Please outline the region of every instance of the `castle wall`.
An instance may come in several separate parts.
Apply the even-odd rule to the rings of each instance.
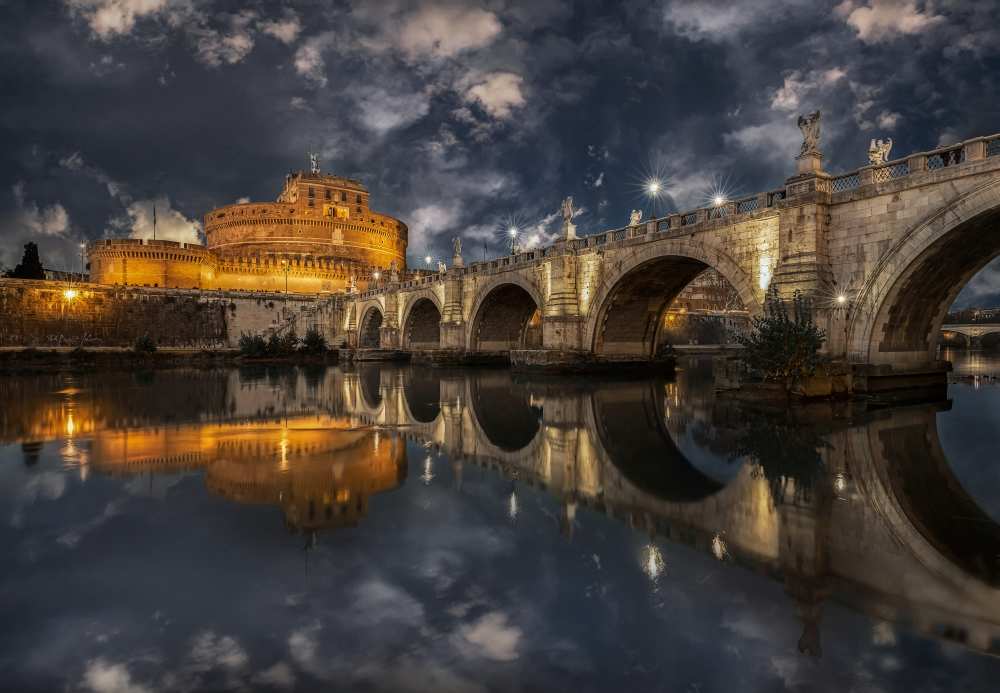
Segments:
[[[252,294],[232,292],[106,286],[93,284],[7,279],[0,279],[0,346],[131,346],[137,337],[148,334],[159,346],[196,347],[237,346],[242,332],[259,333],[284,323],[287,315],[315,302],[315,296],[300,296],[261,292]]]

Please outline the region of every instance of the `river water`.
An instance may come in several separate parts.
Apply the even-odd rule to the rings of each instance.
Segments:
[[[442,370],[392,366],[1,376],[0,390],[0,689],[21,691],[360,690],[407,691],[996,691],[1000,675],[1000,391],[1000,359],[953,351],[956,370],[946,401],[880,410],[825,404],[784,411],[741,405],[714,393],[711,361],[685,360],[674,381],[526,377],[496,370]]]

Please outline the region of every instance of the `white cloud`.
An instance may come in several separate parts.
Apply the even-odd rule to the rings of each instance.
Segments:
[[[749,125],[723,135],[723,139],[727,146],[735,145],[749,153],[774,161],[791,162],[798,153],[801,139],[794,124],[788,120],[781,118],[755,125]]]
[[[306,39],[297,50],[293,62],[296,72],[318,87],[326,86],[327,80],[325,73],[325,62],[322,54],[334,40],[334,34],[330,31]]]
[[[284,690],[289,690],[293,688],[295,684],[295,676],[290,666],[284,662],[278,662],[271,667],[258,673],[252,677],[252,683],[256,686],[268,686]]]
[[[512,661],[518,658],[518,646],[523,634],[519,627],[512,625],[508,625],[506,615],[499,612],[491,612],[484,615],[476,622],[462,627],[459,633],[465,644],[470,645],[472,650],[481,657],[499,661]]]
[[[155,204],[156,214],[156,240],[169,240],[187,243],[200,243],[201,224],[197,221],[188,219],[180,212],[172,208],[169,198],[164,195],[153,199],[144,199],[131,202],[126,209],[127,218],[121,220],[122,225],[129,227],[131,238],[144,238],[151,239],[153,235],[153,209]]]
[[[837,83],[846,76],[846,71],[839,67],[835,67],[825,70],[814,70],[804,74],[797,70],[788,73],[784,78],[783,86],[777,89],[772,98],[771,105],[772,109],[791,112],[798,110],[807,96],[814,98],[817,93]]]
[[[70,12],[83,18],[95,36],[103,40],[108,40],[131,32],[139,19],[155,16],[168,6],[168,0],[64,0]]]
[[[302,28],[299,18],[293,11],[289,11],[282,19],[274,19],[261,21],[258,25],[259,30],[263,33],[271,36],[286,44],[290,44],[295,42],[301,32]]]
[[[26,200],[25,185],[23,181],[19,181],[12,187],[12,191],[17,209],[15,220],[18,225],[33,234],[48,236],[57,236],[65,234],[69,227],[69,219],[68,214],[60,202],[56,202],[41,209],[35,201]]]
[[[432,238],[453,228],[459,220],[458,208],[454,206],[447,207],[438,204],[419,207],[410,212],[407,217],[409,221],[409,245],[415,248],[427,248]]]
[[[378,134],[384,134],[389,131],[412,123],[427,115],[430,109],[429,95],[421,92],[407,93],[391,93],[379,87],[365,88],[359,92],[357,104],[361,123],[367,128]]]
[[[882,39],[889,39],[902,35],[909,35],[921,33],[945,20],[942,16],[932,14],[932,10],[928,7],[923,10],[919,8],[916,0],[871,0],[867,2],[855,0],[845,0],[836,7],[835,12],[857,31],[859,39],[867,43],[875,43]]]
[[[465,90],[464,99],[468,102],[478,103],[485,111],[493,117],[501,120],[509,118],[515,108],[523,107],[526,102],[523,92],[523,76],[510,72],[494,72],[483,76]]]
[[[888,130],[894,129],[902,116],[898,113],[884,110],[879,115],[877,121],[879,127]]]
[[[718,42],[732,41],[738,37],[741,31],[758,24],[769,23],[772,17],[795,11],[797,7],[808,6],[813,0],[744,0],[732,3],[707,3],[700,0],[677,0],[666,5],[663,16],[666,23],[678,34],[692,40],[704,40]]]
[[[112,664],[101,658],[99,658],[88,662],[84,677],[83,684],[91,691],[95,693],[151,693],[151,689],[132,681],[131,676],[125,664]]]
[[[212,67],[217,67],[223,64],[234,64],[240,62],[252,51],[255,42],[253,24],[257,14],[249,9],[226,16],[225,22],[229,30],[224,33],[203,25],[190,27],[189,31],[194,39],[196,55],[201,62]]]
[[[191,646],[190,657],[193,664],[192,670],[200,672],[211,671],[215,669],[238,670],[246,666],[249,659],[247,654],[235,639],[229,636],[220,637],[210,631],[204,631],[196,636]]]
[[[442,58],[453,57],[464,51],[484,47],[492,43],[502,30],[501,23],[493,13],[477,8],[471,8],[454,5],[441,5],[427,4],[404,18],[396,39],[402,51],[411,58],[431,57]]]

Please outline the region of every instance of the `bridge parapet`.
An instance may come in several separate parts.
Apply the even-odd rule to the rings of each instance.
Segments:
[[[730,284],[750,316],[760,312],[770,289],[787,298],[798,291],[813,299],[814,319],[827,333],[826,349],[831,356],[859,363],[921,365],[933,361],[937,335],[949,305],[965,281],[1000,251],[1000,145],[1000,133],[833,175],[814,164],[788,179],[783,187],[705,207],[670,214],[512,255],[450,268],[444,272],[376,286],[348,298],[358,308],[353,319],[345,316],[344,330],[356,329],[365,310],[389,311],[384,322],[398,333],[389,349],[404,345],[411,302],[434,292],[442,318],[440,348],[474,351],[527,348],[575,354],[651,358],[660,347],[663,315],[671,300],[702,270],[712,267]]]

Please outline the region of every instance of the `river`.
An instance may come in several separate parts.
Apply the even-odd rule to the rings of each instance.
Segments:
[[[740,404],[714,392],[711,360],[684,359],[674,380],[529,377],[506,371],[379,366],[0,376],[0,625],[0,687],[5,690],[180,691],[198,690],[573,691],[991,691],[1000,679],[1000,494],[1000,359],[977,352],[946,352],[956,365],[947,400],[879,410],[844,404],[822,404],[782,411]]]

